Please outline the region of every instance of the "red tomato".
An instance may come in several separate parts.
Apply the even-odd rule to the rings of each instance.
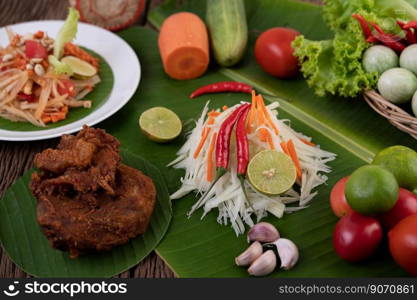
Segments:
[[[330,204],[333,211],[336,216],[340,218],[354,211],[352,209],[347,202],[345,195],[345,184],[349,177],[344,177],[337,182],[332,189],[330,196]]]
[[[417,213],[417,196],[413,193],[405,189],[401,188],[400,187],[398,199],[395,205],[392,209],[385,213],[379,216],[381,223],[388,229],[392,228],[399,222],[403,219],[409,216]]]
[[[388,233],[389,241],[389,246],[391,254],[395,261],[407,271],[412,275],[417,277],[417,214],[414,214],[402,220]]]
[[[291,45],[292,41],[300,34],[298,31],[288,28],[276,27],[277,28],[272,28],[262,33],[258,38],[255,45],[255,56],[258,63],[264,71],[274,76],[281,78],[289,78],[297,75],[299,68],[298,60],[293,54],[293,49]]]
[[[75,96],[76,92],[75,91],[75,87],[74,83],[70,80],[66,79],[63,79],[59,81],[62,83],[62,87],[61,85],[58,85],[58,93],[62,95],[64,94],[68,94],[70,96]]]
[[[43,59],[47,57],[48,53],[45,47],[42,46],[39,42],[32,40],[26,40],[25,43],[25,53],[28,58],[41,58]]]
[[[383,231],[379,221],[371,217],[361,215],[355,212],[354,212],[340,219],[336,225],[333,235],[333,246],[337,254],[344,259],[351,262],[356,262],[369,257],[376,251],[383,237]]]

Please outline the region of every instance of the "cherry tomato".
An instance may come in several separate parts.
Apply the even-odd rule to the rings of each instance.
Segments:
[[[347,202],[345,195],[345,184],[349,177],[344,177],[337,182],[332,189],[330,196],[330,204],[333,211],[336,216],[340,218],[354,211],[352,209]]]
[[[75,91],[75,87],[74,83],[70,80],[66,79],[63,79],[59,81],[63,84],[62,85],[58,85],[58,93],[62,95],[64,94],[68,94],[70,96],[75,96],[76,92]]]
[[[395,225],[403,219],[409,216],[417,213],[417,196],[413,193],[405,189],[401,188],[399,190],[399,196],[395,205],[392,209],[385,213],[379,216],[379,219],[385,228],[390,229],[394,227]]]
[[[298,31],[288,28],[276,27],[277,28],[272,28],[262,33],[258,38],[255,45],[255,56],[258,63],[264,71],[274,76],[281,78],[290,78],[298,74],[299,67],[298,60],[293,54],[293,49],[291,45],[292,41],[300,34]]]
[[[391,254],[395,261],[408,272],[412,275],[417,277],[417,214],[414,214],[402,220],[388,233],[389,241],[389,246]]]
[[[383,235],[383,231],[379,221],[371,217],[361,215],[355,212],[354,212],[340,219],[336,225],[333,235],[333,246],[337,254],[344,259],[351,262],[356,262],[367,258],[375,252],[381,242]]]
[[[25,43],[25,53],[28,58],[41,58],[43,59],[47,57],[48,53],[45,47],[42,46],[39,42],[32,40],[26,40]]]

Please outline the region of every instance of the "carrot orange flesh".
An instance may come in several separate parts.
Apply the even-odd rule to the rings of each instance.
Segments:
[[[211,130],[211,128],[207,127],[206,126],[203,130],[201,139],[193,155],[194,159],[196,159],[201,151],[204,145]],[[207,122],[207,125],[213,125],[215,121],[213,114],[211,116],[210,113],[214,113],[215,112],[210,112],[209,114],[209,118]]]
[[[298,158],[294,144],[292,140],[290,139],[287,143],[287,147],[289,154],[293,161],[295,165],[297,172],[297,177],[300,178],[301,178],[302,174],[301,166]]]
[[[204,23],[197,15],[187,12],[181,12],[172,15],[165,20],[161,27],[158,42],[161,57],[165,72],[173,78],[180,80],[192,79],[201,76],[206,70],[209,63],[209,46],[207,29]]]
[[[268,112],[263,99],[262,95],[259,95],[259,105],[261,106],[264,117],[269,126],[273,129],[275,134],[278,135],[279,133],[279,131],[275,124],[273,122],[269,113]]]
[[[253,129],[253,124],[256,112],[256,97],[254,89],[252,92],[252,99],[251,108],[248,116],[247,127],[247,133],[252,133]]]
[[[302,140],[300,141],[307,145],[312,146],[317,146],[315,144],[310,141],[307,140],[303,138],[299,139]]]
[[[212,137],[208,153],[207,168],[207,181],[212,182],[214,178],[214,160],[213,155],[215,147],[217,137],[217,133],[214,133]]]

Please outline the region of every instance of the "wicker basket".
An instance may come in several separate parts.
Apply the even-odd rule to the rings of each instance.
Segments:
[[[402,131],[407,133],[413,137],[413,138],[417,139],[417,118],[411,115],[405,111],[394,104],[383,98],[380,94],[373,90],[365,92],[364,98],[369,105],[379,114],[386,118],[389,122]]]

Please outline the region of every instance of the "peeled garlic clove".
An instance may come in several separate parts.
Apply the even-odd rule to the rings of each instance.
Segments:
[[[261,222],[255,225],[249,230],[247,238],[248,238],[248,242],[255,241],[262,242],[260,243],[265,243],[272,242],[280,238],[280,235],[276,227],[269,223],[263,222]]]
[[[280,267],[285,270],[288,270],[292,268],[297,262],[299,258],[299,252],[297,246],[290,240],[283,238],[281,238],[276,241],[272,244],[275,244],[281,262],[281,266]]]
[[[269,250],[265,252],[252,263],[249,268],[248,271],[249,274],[255,276],[264,276],[269,274],[273,272],[276,267],[277,261],[275,253],[271,250]]]
[[[263,251],[262,245],[258,242],[254,242],[241,254],[237,257],[235,259],[236,265],[241,266],[248,266],[260,256],[262,255]]]

